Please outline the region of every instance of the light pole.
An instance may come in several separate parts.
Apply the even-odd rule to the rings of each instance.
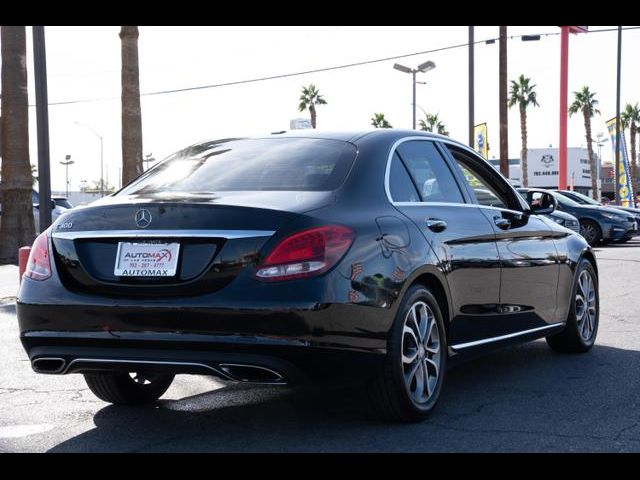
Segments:
[[[152,155],[152,153],[150,153],[145,156],[147,158],[143,159],[143,162],[147,164],[145,170],[146,171],[149,167],[149,163],[155,161],[155,159]]]
[[[100,190],[101,196],[104,196],[104,169],[103,146],[103,136],[98,133],[98,132],[88,125],[80,122],[75,121],[74,124],[86,127],[88,129],[95,135],[99,138],[100,142]]]
[[[598,147],[598,162],[596,165],[598,190],[597,195],[598,195],[598,199],[602,199],[601,186],[601,166],[602,164],[601,149],[605,142],[609,141],[608,140],[603,132],[596,133],[597,140],[595,142]]]
[[[402,72],[412,74],[413,112],[412,127],[415,131],[416,125],[416,74],[419,72],[425,73],[435,68],[435,63],[431,61],[428,61],[418,66],[415,70],[410,68],[396,63],[393,66],[393,68]]]
[[[69,154],[65,156],[65,161],[60,161],[59,163],[65,166],[66,174],[66,196],[68,199],[69,195],[69,174],[68,176],[69,169],[69,165],[76,163],[72,160],[70,160],[71,156]]]

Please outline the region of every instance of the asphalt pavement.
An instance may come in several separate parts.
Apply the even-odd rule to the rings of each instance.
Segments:
[[[206,376],[178,376],[164,397],[152,407],[115,407],[94,398],[80,375],[55,376],[34,374],[19,341],[14,304],[11,298],[15,291],[15,267],[0,267],[0,359],[0,452],[418,452],[640,452],[640,278],[640,238],[626,244],[597,248],[601,298],[600,328],[596,345],[587,355],[563,355],[552,352],[543,340],[505,349],[450,370],[439,405],[427,421],[417,424],[391,424],[369,418],[357,393],[347,390],[298,389],[225,384]]]

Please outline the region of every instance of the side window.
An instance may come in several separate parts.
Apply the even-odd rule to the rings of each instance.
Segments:
[[[399,145],[396,152],[411,176],[415,186],[418,190],[423,202],[465,203],[462,194],[445,160],[431,141],[408,141]]]
[[[414,185],[407,171],[396,152],[394,153],[390,167],[389,182],[390,195],[394,202],[420,202],[420,198]]]
[[[475,194],[478,204],[486,206],[501,208],[510,208],[508,200],[494,188],[491,186],[490,181],[483,177],[483,175],[463,161],[458,153],[452,150],[451,152],[464,177]]]

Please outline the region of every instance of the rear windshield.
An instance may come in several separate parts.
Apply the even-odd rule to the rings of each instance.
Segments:
[[[223,191],[325,191],[337,189],[344,180],[356,156],[356,146],[346,142],[334,140],[299,138],[272,138],[213,141],[190,147],[172,155],[118,193],[124,195],[169,192],[200,193],[213,193]]]

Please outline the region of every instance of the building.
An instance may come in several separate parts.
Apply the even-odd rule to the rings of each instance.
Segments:
[[[558,160],[559,156],[557,148],[536,148],[528,150],[528,186],[533,187],[554,189],[558,188],[559,174]],[[575,191],[589,195],[591,191],[591,171],[588,156],[588,150],[584,148],[567,148],[567,178],[568,186],[572,186]],[[509,178],[515,182],[522,184],[520,158],[509,159]],[[499,169],[499,159],[488,160],[495,168]]]

